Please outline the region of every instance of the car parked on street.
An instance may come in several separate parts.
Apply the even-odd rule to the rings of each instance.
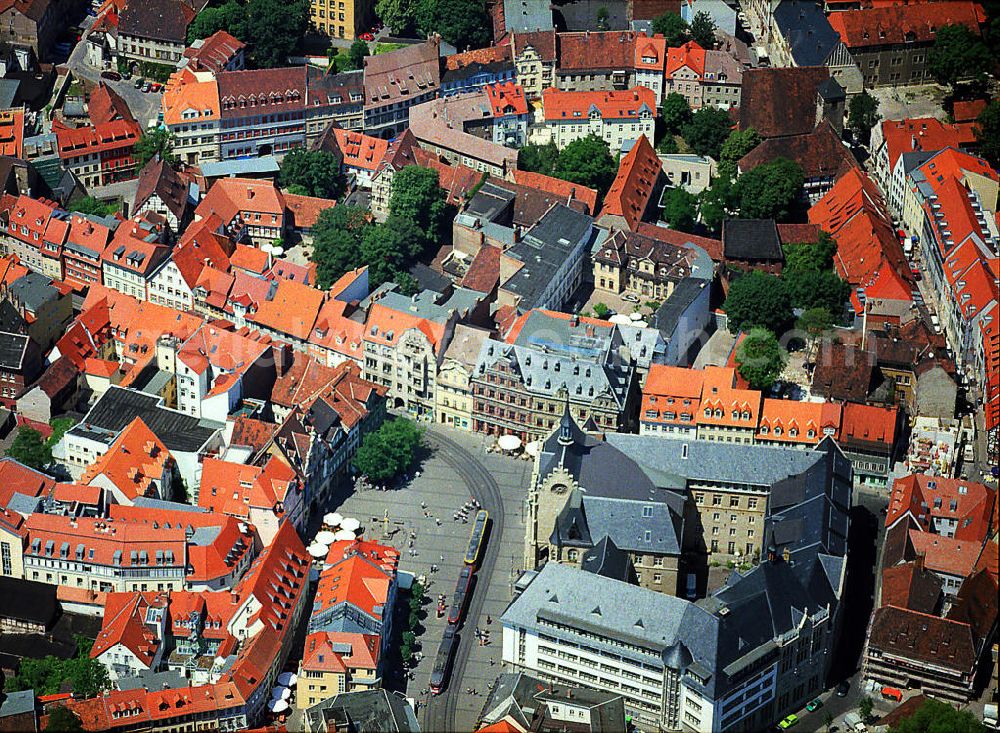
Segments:
[[[121,74],[115,71],[109,70],[101,72],[101,78],[112,81],[120,81],[122,78]]]
[[[141,89],[146,82],[144,78],[140,77],[135,80],[134,84],[134,88],[138,90]]]
[[[778,725],[779,730],[787,730],[791,728],[796,725],[799,721],[798,716],[794,714],[788,714]]]
[[[817,710],[823,706],[822,702],[818,697],[809,702],[806,706],[806,710],[809,712],[813,712]]]

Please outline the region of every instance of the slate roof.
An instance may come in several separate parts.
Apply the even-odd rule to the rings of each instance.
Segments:
[[[635,583],[635,572],[629,553],[622,551],[607,534],[583,554],[581,565],[581,570],[628,583]]]
[[[730,260],[753,261],[783,262],[784,258],[776,225],[774,219],[726,219],[723,224],[722,238],[725,257]]]
[[[840,42],[840,37],[827,19],[823,4],[808,0],[781,0],[773,12],[774,21],[788,46],[795,64],[800,67],[824,65]]]
[[[138,417],[172,451],[194,452],[203,446],[223,425],[211,421],[199,419],[162,406],[160,397],[118,387],[112,385],[91,409],[82,421],[69,432],[91,437],[102,442],[108,442]]]
[[[26,335],[4,332],[0,332],[0,369],[12,371],[17,371],[21,369],[30,338]]]

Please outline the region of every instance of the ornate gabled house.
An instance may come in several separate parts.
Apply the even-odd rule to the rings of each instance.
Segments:
[[[641,468],[615,447],[589,436],[573,419],[567,402],[558,428],[544,442],[535,465],[535,474],[528,500],[529,518],[525,550],[525,566],[534,567],[549,561],[580,567],[590,551],[608,539],[628,556],[640,586],[664,593],[676,595],[684,524],[684,497],[677,493],[656,487]],[[614,466],[614,470],[591,470],[598,466]]]

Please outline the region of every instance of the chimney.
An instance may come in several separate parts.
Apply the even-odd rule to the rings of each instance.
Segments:
[[[292,361],[291,348],[290,344],[282,342],[283,343],[275,343],[272,347],[275,362],[276,376],[280,378],[286,374],[291,365]]]

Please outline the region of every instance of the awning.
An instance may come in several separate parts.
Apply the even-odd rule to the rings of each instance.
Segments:
[[[504,435],[499,437],[497,443],[501,450],[508,451],[514,451],[521,447],[522,443],[521,439],[514,435]]]

